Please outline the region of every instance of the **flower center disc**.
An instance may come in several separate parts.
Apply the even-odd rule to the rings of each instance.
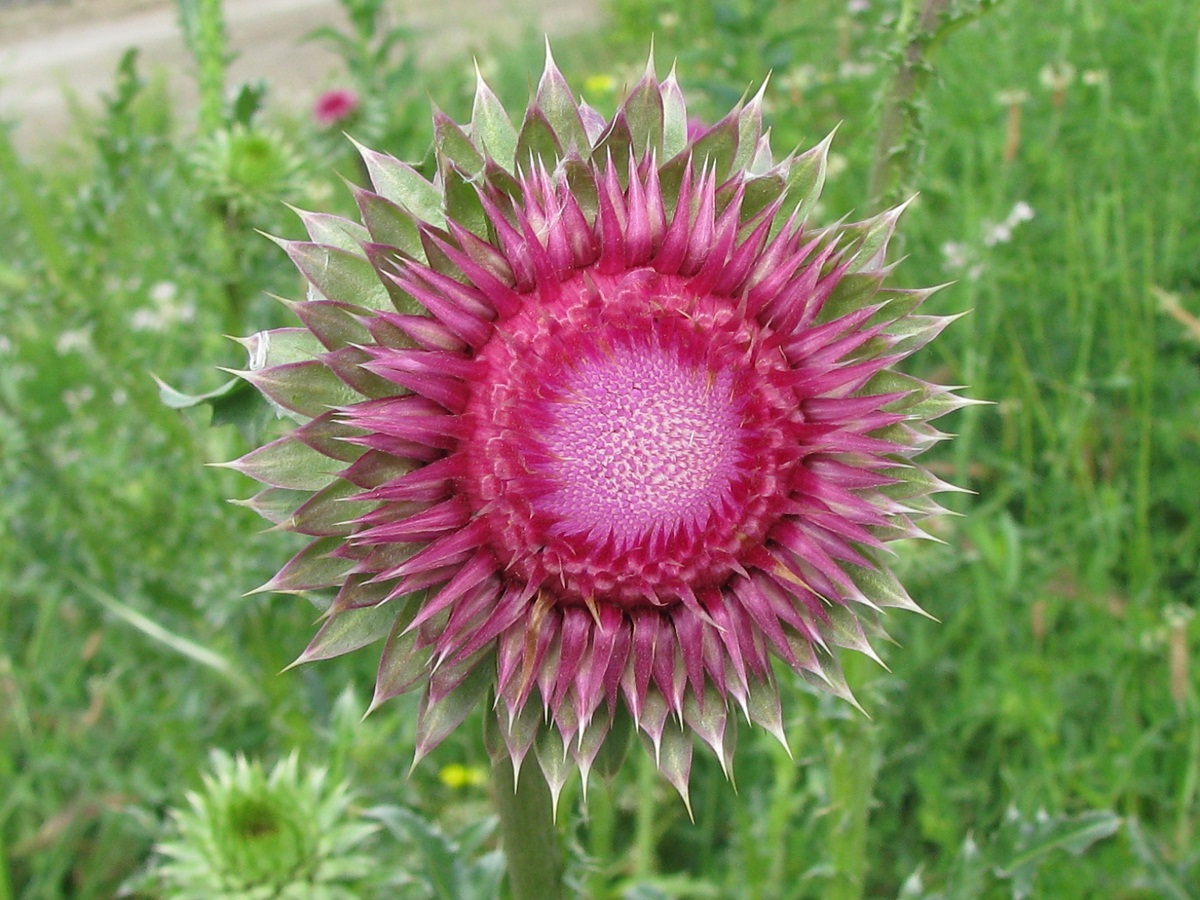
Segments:
[[[497,559],[510,576],[538,584],[564,604],[606,600],[627,607],[671,603],[695,589],[719,582],[737,568],[743,548],[762,539],[786,498],[786,471],[799,452],[785,446],[783,421],[797,408],[780,375],[787,367],[782,355],[763,350],[772,343],[765,329],[739,315],[732,299],[689,294],[686,279],[643,269],[608,277],[591,271],[562,283],[557,298],[534,298],[513,317],[496,323],[496,335],[479,353],[479,377],[466,411],[467,492],[478,515],[487,519]]]
[[[558,518],[551,534],[590,534],[594,539],[611,540],[618,549],[626,549],[657,535],[673,535],[683,528],[702,529],[711,513],[729,493],[731,483],[737,475],[741,436],[735,400],[730,395],[732,376],[727,372],[714,373],[684,365],[670,353],[656,347],[620,347],[598,359],[586,359],[566,377],[563,394],[555,409],[555,424],[544,431],[543,443],[552,460],[544,471],[559,487],[538,505]]]

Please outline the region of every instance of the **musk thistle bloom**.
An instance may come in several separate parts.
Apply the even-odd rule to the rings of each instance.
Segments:
[[[247,341],[253,363],[244,376],[301,425],[231,465],[269,486],[248,503],[283,528],[314,540],[261,589],[323,595],[325,623],[297,662],[323,659],[383,640],[373,706],[419,686],[418,759],[449,734],[477,703],[494,698],[499,749],[518,767],[532,749],[555,794],[576,766],[587,776],[605,745],[619,757],[632,723],[685,801],[695,733],[729,766],[737,712],[784,740],[773,660],[851,701],[834,648],[873,653],[867,638],[881,607],[917,608],[883,562],[888,541],[922,534],[913,521],[941,509],[928,495],[949,488],[911,460],[943,436],[928,421],[968,402],[892,367],[935,336],[949,320],[913,313],[931,292],[887,287],[886,251],[900,208],[859,223],[817,228],[808,221],[824,179],[828,139],[810,151],[774,162],[761,119],[761,92],[711,127],[693,130],[674,73],[660,83],[651,65],[610,120],[575,99],[550,56],[535,95],[516,127],[481,78],[466,127],[435,111],[437,169],[431,181],[397,159],[360,147],[373,187],[355,189],[363,223],[302,212],[311,240],[281,243],[310,284],[306,301],[289,304],[304,327],[265,332]]]
[[[360,102],[357,93],[347,89],[333,89],[319,95],[313,106],[313,117],[317,124],[324,128],[329,128],[347,121],[359,110]]]

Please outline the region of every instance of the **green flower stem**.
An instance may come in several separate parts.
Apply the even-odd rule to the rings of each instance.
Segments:
[[[912,0],[904,3],[897,29],[897,37],[900,44],[898,65],[881,113],[875,158],[870,180],[870,205],[872,209],[884,209],[889,198],[898,194],[915,167],[920,151],[919,145],[921,128],[919,98],[930,74],[928,54],[937,31],[938,22],[950,5],[950,0],[925,0],[919,15],[915,13]]]
[[[896,28],[896,65],[894,77],[886,92],[880,117],[875,156],[869,185],[870,207],[873,211],[883,210],[892,202],[905,198],[923,152],[922,98],[933,72],[931,60],[935,51],[949,35],[998,5],[1003,0],[975,0],[955,6],[950,0],[904,0]]]
[[[608,896],[608,882],[611,874],[610,867],[614,852],[614,801],[611,788],[607,785],[596,786],[593,781],[593,787],[589,795],[587,804],[588,836],[588,851],[593,861],[593,870],[588,880],[587,896],[593,898],[602,898]]]
[[[858,714],[845,719],[827,720],[823,723],[825,756],[829,777],[829,806],[825,819],[828,829],[826,856],[835,878],[822,895],[830,900],[861,900],[866,894],[866,882],[871,861],[867,852],[869,823],[882,756],[880,727],[864,715]],[[861,655],[846,660],[845,673],[857,684],[863,685],[862,696],[870,696],[870,661]]]
[[[657,787],[658,773],[653,758],[647,754],[637,760],[638,779],[638,800],[635,819],[635,830],[633,856],[633,873],[640,878],[648,878],[654,875],[656,864],[656,853]]]
[[[565,896],[563,882],[563,861],[555,822],[553,801],[546,781],[536,760],[522,766],[519,779],[514,790],[512,764],[506,755],[494,761],[492,772],[494,800],[499,813],[503,848],[506,856],[511,889],[514,900],[560,900]]]

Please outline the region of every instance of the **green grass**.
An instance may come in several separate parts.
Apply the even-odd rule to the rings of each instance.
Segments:
[[[901,279],[914,286],[958,279],[929,302],[936,313],[972,311],[918,358],[915,368],[996,403],[955,413],[946,426],[960,437],[935,452],[936,471],[977,493],[951,499],[963,517],[933,524],[943,543],[902,548],[903,581],[940,624],[913,616],[890,616],[889,673],[853,658],[847,672],[871,718],[786,684],[785,709],[793,760],[765,734],[742,728],[732,791],[712,756],[699,751],[693,779],[694,826],[670,788],[634,761],[608,791],[593,785],[586,814],[568,797],[574,873],[591,896],[684,897],[1010,897],[1022,866],[1037,865],[1036,897],[1196,897],[1200,726],[1195,678],[1177,662],[1197,647],[1196,599],[1200,594],[1200,349],[1158,305],[1163,290],[1200,315],[1200,6],[1181,0],[1045,3],[1012,0],[946,42],[929,92],[919,200],[905,217]],[[264,292],[295,296],[301,288],[285,257],[251,228],[295,235],[299,228],[270,197],[228,218],[205,191],[162,93],[151,83],[80,128],[73,149],[19,161],[0,139],[1,234],[8,236],[0,266],[0,522],[0,899],[107,898],[146,861],[166,808],[197,784],[209,747],[334,764],[371,802],[408,804],[452,834],[486,810],[485,787],[442,783],[446,765],[487,766],[474,719],[407,777],[416,703],[400,699],[358,726],[375,666],[370,653],[278,674],[306,645],[315,613],[300,600],[240,595],[269,578],[294,545],[224,499],[249,493],[248,481],[205,465],[248,449],[238,432],[162,406],[150,372],[188,390],[212,390],[241,351],[218,336],[235,321],[247,331],[284,321]],[[556,44],[556,58],[578,88],[592,75],[635,73],[644,62],[640,21],[655,20],[660,72],[674,56],[697,113],[713,114],[770,66],[775,148],[814,143],[841,121],[823,213],[864,208],[884,68],[878,10],[851,17],[840,3],[785,3],[758,19],[749,1],[680,16],[685,3],[613,3],[613,30]],[[333,172],[354,173],[349,152],[300,121],[280,122],[281,132],[307,163],[288,201],[338,212],[351,206]],[[495,54],[497,89],[517,104],[540,67],[536,51]],[[406,100],[387,150],[420,156],[427,129]],[[458,68],[427,83],[438,105],[461,116],[470,104]],[[1025,91],[1016,156],[1005,161],[1007,111],[999,92]],[[1038,79],[1043,65],[1068,60],[1077,75],[1058,100]],[[1035,212],[1002,243],[983,239],[1021,201]],[[600,108],[614,100],[597,79],[590,99]],[[966,264],[947,265],[947,243]],[[381,837],[384,858],[402,854]]]

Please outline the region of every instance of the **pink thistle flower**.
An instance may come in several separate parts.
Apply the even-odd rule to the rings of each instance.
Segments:
[[[970,401],[893,369],[950,321],[914,313],[930,290],[890,288],[886,250],[901,208],[859,223],[818,228],[807,221],[824,180],[829,141],[775,163],[761,124],[761,93],[692,140],[675,74],[659,83],[651,67],[610,121],[577,102],[550,58],[519,129],[481,78],[469,127],[435,113],[438,171],[432,182],[395,158],[360,147],[373,187],[355,191],[364,224],[303,212],[311,242],[280,242],[309,282],[307,301],[289,304],[303,325],[252,337],[250,381],[301,425],[230,465],[268,485],[247,503],[279,526],[314,539],[261,590],[304,593],[322,604],[325,622],[298,662],[327,658],[383,641],[372,708],[408,690],[423,690],[415,752],[423,757],[490,695],[496,707],[495,747],[518,767],[533,752],[556,797],[571,770],[620,756],[634,727],[685,801],[695,735],[729,767],[738,713],[785,741],[774,662],[853,702],[834,651],[842,646],[876,657],[868,640],[882,608],[918,609],[883,562],[889,541],[924,535],[914,522],[941,509],[928,495],[950,488],[912,460],[943,436],[929,421]]]
[[[314,119],[319,126],[326,128],[334,126],[348,119],[357,112],[360,104],[358,94],[348,89],[334,89],[322,93],[314,103],[313,112]]]

